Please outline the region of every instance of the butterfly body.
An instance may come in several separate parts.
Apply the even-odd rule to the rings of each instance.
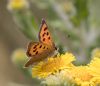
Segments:
[[[49,31],[48,30],[47,24],[46,24],[45,20],[42,20],[42,23],[40,28],[39,37],[39,42],[30,42],[28,46],[27,52],[26,53],[29,58],[28,62],[25,64],[25,67],[27,67],[31,65],[39,62],[47,58],[48,57],[53,56],[51,55],[55,55],[56,49],[55,45],[53,41]]]

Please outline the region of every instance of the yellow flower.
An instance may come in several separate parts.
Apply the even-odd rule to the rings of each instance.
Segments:
[[[24,49],[18,49],[14,51],[12,55],[12,60],[14,64],[23,66],[25,63],[27,59],[27,57]]]
[[[77,66],[79,67],[74,67],[71,71],[71,73],[74,79],[76,84],[80,86],[96,86],[96,83],[95,82],[97,78],[94,76],[92,76],[94,75],[90,73],[87,66]]]
[[[91,74],[96,77],[96,81],[95,82],[99,84],[100,84],[100,58],[94,57],[90,63],[89,66],[88,70],[89,69]]]
[[[75,58],[71,53],[65,53],[67,54],[58,55],[54,58],[52,57],[48,58],[48,60],[47,61],[43,61],[39,63],[35,66],[32,69],[32,75],[33,77],[44,78],[44,82],[43,80],[42,83],[47,85],[50,86],[99,86],[100,84],[100,58],[94,58],[89,65],[85,66],[74,66],[72,63],[73,60],[74,62]]]
[[[90,68],[92,73],[96,76],[99,76],[100,78],[100,58],[95,58],[90,62],[89,67]]]
[[[64,69],[59,72],[58,72],[53,75],[52,74],[45,78],[43,82],[42,83],[47,85],[50,86],[99,86],[100,84],[100,78],[99,77],[95,77],[92,73],[91,75],[89,68],[88,70],[88,66],[73,66],[67,69]],[[97,81],[98,79],[98,83]]]
[[[27,0],[9,0],[8,5],[9,6],[7,6],[9,10],[19,10],[24,9],[29,7],[29,2],[28,4]]]
[[[96,57],[100,58],[100,48],[97,48],[93,50],[92,53],[92,58]]]
[[[43,61],[39,63],[35,66],[32,68],[32,73],[33,77],[44,78],[48,77],[49,75],[54,74],[61,70],[69,68],[71,68],[73,65],[71,62],[75,60],[74,56],[70,53],[65,53],[67,54],[57,55],[58,56],[54,58],[52,57],[48,58],[47,61]]]

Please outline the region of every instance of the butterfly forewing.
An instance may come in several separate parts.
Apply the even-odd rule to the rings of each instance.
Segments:
[[[42,23],[40,29],[39,38],[40,42],[41,42],[50,46],[54,46],[54,44],[50,33],[48,29],[48,27],[44,19],[43,18]]]

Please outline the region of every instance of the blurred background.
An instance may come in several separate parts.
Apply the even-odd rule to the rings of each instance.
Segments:
[[[68,52],[72,52],[76,57],[77,61],[74,63],[77,65],[84,64],[84,65],[88,63],[91,59],[91,53],[93,49],[98,48],[100,47],[100,16],[99,18],[100,12],[99,10],[100,6],[100,0],[0,0],[0,60],[0,86],[39,86],[39,81],[32,79],[31,76],[30,71],[26,70],[22,68],[26,60],[25,52],[27,48],[27,45],[31,40],[36,41],[38,40],[38,33],[42,18],[46,18],[45,19],[48,25],[50,31],[53,37],[55,43],[59,49],[60,54],[61,53]],[[21,62],[20,61],[20,57],[21,59],[22,57]],[[25,58],[24,62],[22,60]]]

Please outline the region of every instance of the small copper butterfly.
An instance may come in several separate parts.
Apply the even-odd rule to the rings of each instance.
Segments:
[[[29,59],[25,65],[25,67],[29,67],[31,65],[39,62],[47,58],[48,57],[53,56],[51,55],[56,55],[57,53],[57,48],[56,48],[51,36],[50,31],[49,33],[48,27],[44,19],[42,19],[42,23],[40,27],[39,38],[39,42],[30,42],[28,46],[27,52],[26,53],[29,58]]]

